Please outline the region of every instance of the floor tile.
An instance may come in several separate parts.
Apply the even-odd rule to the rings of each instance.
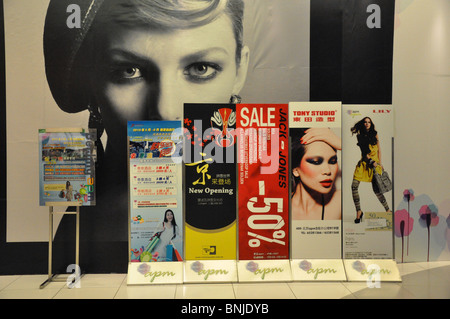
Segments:
[[[175,298],[178,299],[235,299],[235,295],[232,284],[226,283],[221,284],[191,284],[177,285],[177,288]]]
[[[0,276],[0,291],[4,288],[6,287],[19,278],[21,277],[19,276]]]
[[[21,289],[19,290],[35,289],[39,289],[41,284],[45,282],[48,278],[48,275],[22,275],[16,280],[11,283],[2,290],[14,290]],[[44,288],[56,288],[60,289],[66,285],[66,281],[58,281],[56,282],[51,282]]]
[[[440,268],[438,267],[450,266],[450,261],[434,261],[432,262],[419,262],[413,263],[416,265],[425,269]]]
[[[35,288],[29,289],[8,289],[0,291],[0,299],[52,299],[62,288],[51,288],[47,287],[44,289]]]
[[[113,299],[117,293],[119,288],[107,287],[84,287],[80,288],[64,289],[59,290],[57,294],[54,297],[54,299]]]
[[[177,285],[147,285],[143,286],[133,285],[134,286],[121,285],[114,299],[174,299],[177,288]]]
[[[349,297],[353,296],[352,295],[351,291],[346,288],[343,284],[339,282],[335,283],[321,282],[293,282],[288,284],[293,292],[297,299],[339,299]]]
[[[126,274],[85,274],[80,278],[80,282],[78,284],[80,288],[85,288],[115,287],[120,287],[126,278]]]
[[[448,278],[450,275],[450,265],[446,269],[446,270],[438,268],[428,269],[430,270],[424,270],[406,275],[402,277],[402,285],[420,285],[429,286],[427,285],[436,286],[447,286],[450,284]],[[447,276],[444,276],[446,272]]]
[[[427,285],[403,285],[403,288],[414,296],[414,298],[423,299],[450,299],[450,285],[437,286]]]
[[[423,268],[414,263],[398,263],[397,266],[402,277],[411,273],[413,273],[424,270],[423,269]]]
[[[415,298],[414,294],[407,290],[403,288],[401,284],[397,283],[386,282],[382,282],[378,287],[369,288],[365,283],[346,283],[345,285],[352,293],[355,298],[360,299],[410,299]]]
[[[290,288],[287,283],[239,283],[237,284],[233,284],[234,291],[237,299],[294,299],[296,298],[294,294]]]

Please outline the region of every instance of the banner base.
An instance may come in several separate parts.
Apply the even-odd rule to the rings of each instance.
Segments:
[[[292,281],[292,278],[290,262],[289,260],[279,259],[275,259],[273,260],[244,260],[238,261],[237,265],[239,282],[269,282]]]
[[[164,284],[183,284],[183,262],[130,262],[128,268],[127,285],[141,285]]]
[[[233,282],[237,282],[237,268],[235,260],[199,260],[195,261],[185,261],[184,274],[184,283],[210,283]]]
[[[379,282],[400,282],[402,281],[400,273],[395,260],[385,259],[345,259],[344,262],[345,270],[347,275],[348,281],[363,281],[370,282],[375,285]]]
[[[295,259],[290,261],[292,274],[293,281],[347,281],[347,277],[342,259]]]

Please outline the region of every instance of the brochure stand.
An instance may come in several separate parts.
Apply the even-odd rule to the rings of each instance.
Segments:
[[[95,142],[97,134],[95,129],[91,129],[87,132],[82,128],[53,128],[49,129],[39,129],[38,139],[39,143],[39,205],[49,207],[49,230],[48,279],[39,286],[43,288],[51,281],[66,281],[70,289],[78,282],[81,277],[79,263],[79,238],[80,206],[95,206],[95,163],[96,157]],[[72,214],[76,215],[75,263],[69,266],[64,280],[58,279],[52,270],[53,238],[53,217],[55,213],[64,214]],[[63,212],[54,212],[54,207],[65,208]],[[75,207],[75,211],[67,211],[67,207]],[[75,272],[70,274],[70,270]]]
[[[52,265],[52,257],[53,253],[52,249],[53,237],[53,214],[76,214],[76,221],[75,260],[75,265],[79,265],[79,232],[80,210],[81,202],[71,202],[69,206],[68,203],[60,202],[49,202],[45,205],[49,207],[49,235],[48,258],[48,279],[40,285],[40,289],[44,288],[47,285],[51,282],[68,282],[70,275],[63,275],[53,274]],[[76,211],[55,212],[54,209],[55,206],[62,207],[76,206]],[[76,276],[74,281],[72,283],[80,278],[82,276],[78,272],[79,267],[75,269]],[[59,278],[59,276],[64,276],[64,278]]]
[[[286,259],[275,259],[271,260],[242,260],[238,261],[237,265],[238,271],[238,278],[239,282],[269,282],[292,281],[292,277],[290,261]]]
[[[325,281],[329,282],[334,281],[347,281],[347,278],[343,262],[341,259],[294,259],[290,261],[291,263],[291,267],[293,279],[295,281]]]
[[[395,260],[387,259],[345,259],[344,264],[347,276],[349,281],[365,281],[372,284],[376,283],[385,282],[400,282],[402,281],[400,273]]]
[[[213,283],[234,282],[238,282],[237,265],[235,260],[199,260],[195,261],[185,261],[184,278],[184,283]]]
[[[127,276],[127,285],[141,285],[164,284],[183,284],[183,262],[174,262],[129,262]]]

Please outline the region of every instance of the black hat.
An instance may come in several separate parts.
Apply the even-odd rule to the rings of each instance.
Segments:
[[[59,107],[64,111],[71,113],[76,113],[88,108],[90,95],[88,90],[89,82],[87,78],[89,66],[83,58],[85,41],[86,37],[99,10],[105,0],[51,0],[47,12],[44,29],[44,49],[45,67],[47,79],[50,89],[55,100]],[[68,22],[72,21],[73,15],[77,15],[78,7],[80,14],[80,25],[73,27]]]

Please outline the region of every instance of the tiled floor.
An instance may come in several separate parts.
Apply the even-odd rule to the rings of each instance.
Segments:
[[[397,299],[450,299],[450,261],[414,263],[397,264],[403,279],[401,283],[381,283],[381,288],[368,288],[365,282],[292,282],[264,283],[187,284],[177,285],[127,286],[126,274],[87,274],[82,277],[79,288],[68,288],[65,282],[52,282],[43,289],[39,289],[40,284],[47,280],[47,275],[0,276],[0,299],[254,299]]]

